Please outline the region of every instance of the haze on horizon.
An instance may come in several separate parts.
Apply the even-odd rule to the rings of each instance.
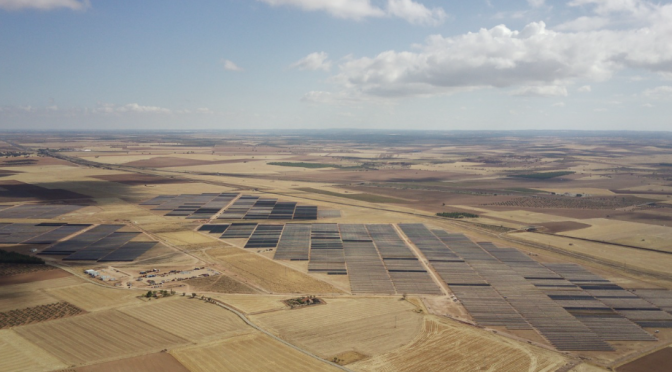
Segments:
[[[672,3],[642,0],[500,1],[449,2],[434,0],[263,0],[195,1],[0,0],[0,68],[3,77],[0,86],[0,130],[258,129],[277,128],[299,129],[340,128],[463,130],[472,129],[671,130],[672,109]]]

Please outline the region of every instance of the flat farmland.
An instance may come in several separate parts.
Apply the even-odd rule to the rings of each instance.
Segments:
[[[131,371],[154,372],[190,372],[171,355],[167,353],[155,353],[153,354],[145,355],[88,366],[79,367],[71,370],[75,372],[127,372]]]
[[[141,302],[137,297],[145,292],[131,290],[106,288],[87,283],[74,286],[48,289],[47,291],[50,295],[79,307],[88,311],[94,311],[116,307],[135,302]]]
[[[248,252],[235,248],[216,248],[207,251],[207,255],[231,272],[245,279],[245,281],[259,286],[271,292],[278,293],[342,293],[342,291],[329,284],[314,278],[308,275],[282,265],[253,253]]]
[[[563,235],[589,239],[594,240],[605,241],[648,248],[663,250],[672,252],[672,246],[669,245],[672,238],[672,227],[657,226],[633,222],[618,221],[602,219],[591,219],[581,221],[593,226],[579,230],[561,233]]]
[[[520,342],[501,337],[480,329],[432,316],[425,318],[422,328],[422,333],[409,344],[397,350],[349,365],[349,368],[359,371],[438,371],[465,371],[532,372],[542,371],[547,372],[556,371],[566,363],[567,359],[560,354]]]
[[[353,351],[370,356],[390,351],[411,342],[421,330],[423,316],[415,312],[416,307],[405,301],[401,301],[397,298],[364,298],[360,299],[346,298],[326,299],[327,304],[292,310],[287,310],[255,315],[251,317],[254,322],[282,338],[294,344],[299,345],[325,358],[331,358],[338,354],[349,351]]]
[[[247,314],[251,314],[261,312],[281,310],[289,308],[282,301],[291,298],[290,296],[274,296],[252,295],[224,295],[219,294],[211,296]]]
[[[175,335],[156,328],[144,322],[115,310],[109,310],[86,315],[22,327],[15,329],[18,334],[34,344],[52,354],[69,365],[77,364],[101,362],[112,359],[134,356],[150,352],[157,352],[162,349],[186,343],[186,340]]]
[[[0,312],[5,312],[10,310],[26,308],[58,302],[59,300],[41,291],[4,292],[0,294]]]
[[[252,372],[279,371],[313,372],[318,371],[341,371],[335,367],[308,356],[265,335],[255,332],[255,333],[231,338],[204,346],[180,349],[171,352],[175,358],[192,372],[227,372],[248,371]]]
[[[11,330],[0,330],[0,371],[26,372],[31,371],[45,371],[59,369],[67,366],[54,356],[43,350],[21,337]]]
[[[200,300],[183,297],[174,297],[162,299],[138,306],[124,308],[120,311],[153,326],[172,333],[178,336],[195,342],[213,338],[226,337],[236,334],[249,332],[253,330],[233,313],[218,306]]]
[[[84,281],[74,276],[68,276],[62,278],[18,284],[0,286],[0,312],[16,309],[20,309],[30,307],[52,303],[59,302],[59,299],[45,292],[44,289],[49,288],[54,288],[82,283]]]

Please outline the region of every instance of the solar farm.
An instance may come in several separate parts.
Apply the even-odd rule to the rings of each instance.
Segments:
[[[560,351],[613,351],[608,341],[655,341],[655,337],[641,327],[672,328],[672,314],[641,297],[575,264],[541,264],[515,248],[500,248],[489,242],[474,242],[462,234],[450,233],[444,230],[431,230],[422,224],[293,224],[277,225],[249,224],[218,224],[202,225],[198,231],[219,235],[220,239],[247,238],[246,249],[275,248],[274,260],[308,261],[308,272],[348,276],[352,294],[409,294],[442,295],[442,289],[432,278],[422,260],[436,273],[479,325],[504,327],[511,330],[536,330]],[[671,308],[672,291],[656,291],[655,295],[666,299],[667,311]],[[398,232],[403,233],[422,255],[419,259]],[[642,295],[651,295],[651,291],[643,291]]]
[[[252,220],[273,219],[290,220],[294,219],[301,220],[314,220],[318,218],[318,210],[316,206],[297,206],[297,202],[282,202],[274,198],[262,198],[252,195],[243,195],[236,193],[205,193],[200,194],[161,195],[141,203],[141,205],[154,206],[151,210],[160,211],[168,211],[164,216],[178,216],[190,219],[212,219],[225,220],[248,219]]]
[[[145,137],[141,143],[130,137],[110,142],[84,137],[60,144],[35,141],[33,145],[64,149],[25,159],[0,178],[0,258],[0,352],[0,370],[17,371],[177,370],[186,372],[232,370],[467,371],[620,372],[620,367],[648,357],[665,358],[672,342],[672,258],[666,219],[645,225],[633,219],[665,215],[670,209],[665,187],[643,185],[653,180],[633,170],[645,157],[629,158],[624,151],[605,160],[628,168],[600,171],[605,163],[585,161],[596,153],[548,143],[540,157],[529,147],[516,159],[483,145],[433,143],[434,138],[417,138],[401,147],[342,144],[318,139],[303,142],[252,135],[211,146],[187,144],[176,137]],[[530,168],[562,167],[553,154],[563,152],[575,173],[548,180],[527,180],[509,175],[533,173]],[[579,174],[582,165],[596,174]],[[651,194],[622,195],[623,190]],[[401,134],[387,140],[406,142]]]
[[[136,241],[130,241],[140,236],[141,232],[116,232],[126,225],[103,225],[56,223],[45,222],[36,224],[22,223],[10,223],[0,224],[0,244],[14,244],[41,245],[47,247],[39,251],[40,255],[60,256],[64,261],[133,261],[156,245],[156,242]]]

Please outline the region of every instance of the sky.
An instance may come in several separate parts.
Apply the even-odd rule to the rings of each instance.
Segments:
[[[602,130],[672,130],[672,2],[639,0],[484,0],[461,1],[407,0],[0,0],[0,130],[213,130],[354,128],[408,130],[510,130],[533,129]]]

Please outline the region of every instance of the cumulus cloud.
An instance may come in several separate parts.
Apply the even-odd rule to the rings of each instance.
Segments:
[[[388,0],[387,12],[389,15],[403,19],[413,24],[437,25],[443,22],[447,16],[444,10],[441,8],[428,9],[422,4],[414,2],[411,0]]]
[[[301,70],[320,70],[329,71],[331,68],[331,61],[328,60],[328,54],[324,52],[315,52],[310,54],[302,59],[291,64],[289,68],[297,68]]]
[[[647,97],[660,100],[667,100],[672,99],[672,86],[660,86],[655,88],[645,90],[643,93],[644,96]]]
[[[244,69],[240,67],[233,62],[229,60],[225,59],[222,59],[221,62],[225,70],[229,71],[233,71],[238,72],[244,71]]]
[[[273,6],[293,6],[308,11],[321,11],[326,12],[337,18],[360,20],[366,18],[398,17],[414,24],[436,25],[441,23],[446,17],[445,11],[441,8],[429,9],[422,4],[409,0],[387,0],[386,7],[383,8],[373,5],[370,0],[258,0]]]
[[[347,58],[339,64],[337,73],[328,79],[340,92],[354,98],[375,97],[401,97],[435,95],[489,87],[500,88],[516,88],[511,94],[546,96],[567,96],[567,87],[582,81],[605,81],[622,69],[641,70],[672,76],[672,15],[672,5],[662,6],[655,5],[658,14],[649,18],[646,25],[627,28],[569,32],[548,29],[544,22],[531,22],[521,30],[513,30],[503,25],[455,36],[446,37],[439,35],[430,36],[423,44],[415,45],[412,51],[385,51],[371,57]],[[620,7],[610,1],[577,0],[575,4],[593,4],[601,12],[607,14],[613,9],[640,9],[635,7]],[[577,89],[582,92],[588,91],[589,85]],[[627,3],[641,1],[623,0]]]
[[[0,9],[10,10],[35,9],[45,11],[60,8],[65,8],[73,10],[83,10],[90,7],[90,0],[10,0],[0,0]]]
[[[588,93],[586,92],[591,92],[592,89],[590,85],[585,85],[580,87],[576,90],[579,92]]]

